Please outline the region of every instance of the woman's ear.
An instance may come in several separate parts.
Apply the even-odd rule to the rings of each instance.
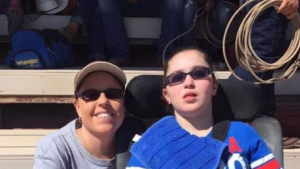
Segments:
[[[162,92],[163,96],[168,104],[171,104],[169,96],[168,96],[166,88],[163,88]]]
[[[213,91],[212,95],[215,96],[216,96],[218,88],[219,82],[219,80],[218,79],[214,79],[213,83],[214,81],[213,86]]]
[[[81,117],[80,108],[80,106],[78,102],[78,99],[74,99],[73,104],[79,117]]]

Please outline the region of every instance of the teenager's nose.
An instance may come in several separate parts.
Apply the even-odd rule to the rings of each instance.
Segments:
[[[184,82],[185,88],[194,88],[195,86],[194,79],[189,75],[187,75]]]

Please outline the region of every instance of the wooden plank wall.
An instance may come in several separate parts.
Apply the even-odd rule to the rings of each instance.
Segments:
[[[0,129],[2,129],[2,118],[1,105],[0,108]]]
[[[37,145],[41,138],[45,136],[45,135],[53,132],[56,130],[0,130],[0,168],[3,169],[32,169],[33,165],[33,158],[35,153],[35,149]]]
[[[73,85],[74,78],[79,69],[80,68],[74,69],[68,69],[44,70],[23,70],[1,69],[0,72],[0,96],[71,96],[74,94]],[[293,78],[288,80],[281,80],[276,83],[275,88],[276,95],[300,95],[300,72],[295,74]],[[136,76],[141,75],[162,75],[162,70],[155,70],[151,69],[147,70],[147,68],[136,70],[133,68],[129,68],[127,67],[123,69],[127,77],[128,82]],[[232,73],[228,71],[216,71],[215,73],[218,79],[227,79]]]

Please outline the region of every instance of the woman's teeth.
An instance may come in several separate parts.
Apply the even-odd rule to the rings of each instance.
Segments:
[[[109,117],[113,116],[113,114],[105,113],[100,113],[102,114],[99,114],[96,116],[102,118]]]

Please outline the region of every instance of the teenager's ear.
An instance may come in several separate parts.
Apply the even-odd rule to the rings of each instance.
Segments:
[[[168,104],[171,104],[170,99],[167,93],[167,91],[164,87],[162,91],[163,96]]]
[[[219,80],[218,79],[214,79],[213,87],[213,91],[212,95],[215,96],[216,96],[219,84]]]

